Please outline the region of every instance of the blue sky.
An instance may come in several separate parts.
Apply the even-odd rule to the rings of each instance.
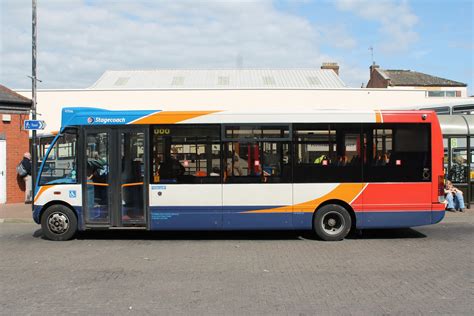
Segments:
[[[444,1],[377,1],[373,0],[297,1],[153,1],[149,0],[125,1],[86,1],[72,0],[56,1],[38,0],[38,75],[43,81],[38,88],[84,88],[93,84],[106,69],[207,68],[234,68],[240,55],[244,67],[267,68],[281,68],[320,67],[322,62],[339,62],[342,80],[349,86],[359,87],[369,79],[369,67],[372,61],[369,47],[373,47],[375,62],[385,69],[410,69],[469,84],[469,93],[473,95],[474,17],[473,1],[464,0]],[[30,80],[26,77],[31,71],[31,0],[0,0],[0,83],[13,88],[30,88]]]

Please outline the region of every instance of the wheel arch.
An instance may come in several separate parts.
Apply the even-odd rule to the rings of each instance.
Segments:
[[[65,202],[60,200],[52,200],[54,201],[50,201],[44,205],[42,207],[40,211],[39,217],[39,221],[41,224],[42,217],[46,209],[53,205],[62,205],[68,208],[72,211],[75,216],[77,221],[79,220],[79,218],[76,209],[68,203]]]
[[[354,209],[346,202],[342,200],[336,199],[330,199],[320,204],[313,213],[312,222],[313,230],[314,228],[314,221],[316,214],[318,210],[326,205],[333,204],[335,204],[345,208],[349,213],[351,217],[351,230],[353,230],[356,226],[356,218]]]

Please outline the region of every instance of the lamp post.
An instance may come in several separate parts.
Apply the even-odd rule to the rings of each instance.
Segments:
[[[37,55],[36,47],[37,31],[37,27],[36,0],[32,0],[32,77],[31,75],[32,83],[32,119],[36,121],[37,115],[37,109],[36,111],[37,99],[36,90],[37,80],[36,53]],[[36,185],[37,163],[37,145],[36,140],[37,136],[36,134],[36,130],[32,130],[32,189],[32,199],[34,200],[35,189]]]

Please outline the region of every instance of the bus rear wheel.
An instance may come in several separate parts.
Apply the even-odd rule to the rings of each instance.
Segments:
[[[322,207],[316,211],[313,224],[314,230],[317,236],[323,240],[328,241],[338,241],[344,239],[348,234],[351,228],[352,223],[350,214],[345,208],[339,205],[335,204],[329,204]]]
[[[63,205],[52,205],[46,209],[41,218],[41,224],[43,233],[46,238],[51,240],[58,241],[63,241],[71,239],[75,234],[77,230],[77,219],[73,211],[67,207]]]

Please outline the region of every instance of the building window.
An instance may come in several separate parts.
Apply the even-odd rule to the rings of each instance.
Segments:
[[[461,95],[461,91],[427,91],[427,96],[430,97],[449,97],[447,98],[456,97],[460,97]]]
[[[445,92],[443,91],[428,91],[428,97],[445,97]]]
[[[455,97],[456,95],[456,91],[445,91],[445,96],[448,97]]]

